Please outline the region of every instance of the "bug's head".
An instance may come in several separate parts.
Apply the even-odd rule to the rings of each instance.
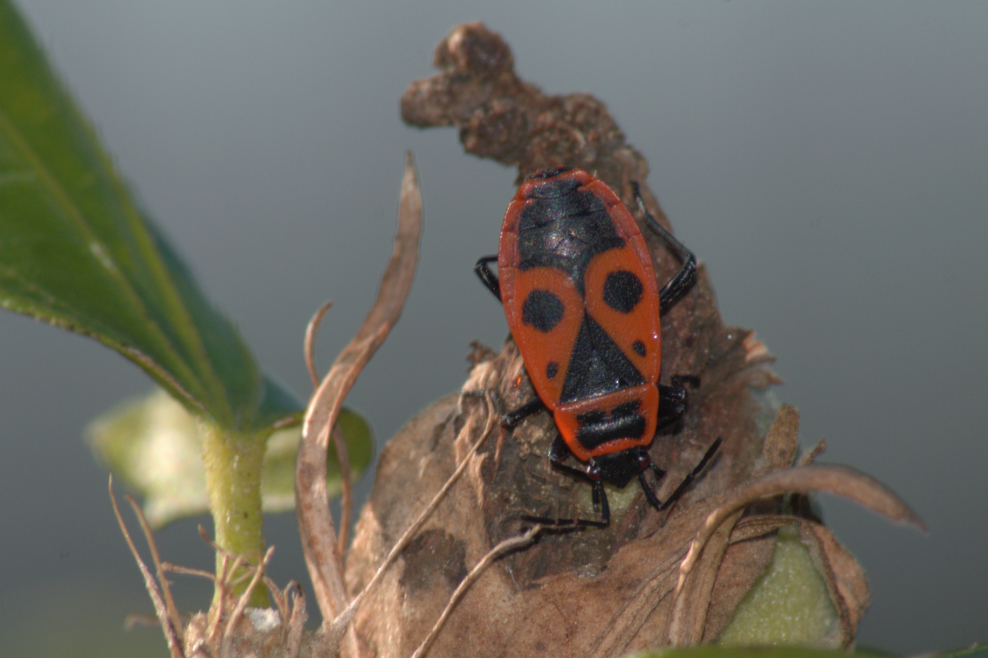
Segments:
[[[620,488],[625,486],[633,479],[650,467],[651,459],[646,451],[642,448],[636,447],[605,455],[598,456],[592,459],[592,464],[598,468],[601,481]]]
[[[560,166],[541,170],[526,179],[526,181],[544,180],[554,178],[562,174],[567,173],[574,170],[572,168]]]

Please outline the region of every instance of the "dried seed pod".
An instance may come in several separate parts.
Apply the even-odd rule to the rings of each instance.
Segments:
[[[820,642],[847,647],[869,596],[860,568],[809,512],[782,493],[822,488],[845,495],[909,523],[918,520],[885,489],[860,474],[837,468],[792,469],[799,415],[790,407],[777,408],[765,389],[781,381],[768,367],[773,358],[751,332],[723,325],[708,276],[701,265],[696,288],[662,320],[662,373],[695,372],[702,381],[677,432],[654,440],[650,457],[669,471],[659,498],[698,462],[711,437],[724,436],[719,454],[674,507],[659,514],[649,507],[637,487],[608,491],[613,519],[609,528],[542,532],[536,543],[505,555],[473,583],[450,612],[428,655],[535,655],[542,652],[611,657],[642,649],[713,641],[727,626],[737,605],[770,564],[779,527],[797,525],[839,618],[838,630]],[[509,338],[500,353],[474,345],[471,374],[460,395],[447,397],[417,415],[382,451],[374,491],[360,518],[348,563],[347,584],[352,595],[362,590],[409,524],[461,464],[465,472],[366,598],[354,621],[358,637],[375,656],[408,656],[420,645],[471,568],[503,540],[520,534],[525,514],[588,518],[592,513],[589,488],[550,468],[545,455],[557,432],[549,415],[538,414],[512,430],[498,426],[476,453],[468,453],[492,413],[482,394],[491,393],[506,411],[534,397],[517,348]],[[563,165],[592,171],[631,204],[633,182],[644,182],[648,168],[599,101],[588,95],[548,96],[515,76],[511,51],[499,36],[478,23],[459,26],[436,49],[437,76],[413,83],[402,99],[402,117],[415,126],[456,125],[467,151],[519,167],[519,180],[544,168]],[[666,281],[678,266],[656,239],[648,242],[658,278]],[[669,223],[644,184],[641,191],[647,208],[665,227]]]

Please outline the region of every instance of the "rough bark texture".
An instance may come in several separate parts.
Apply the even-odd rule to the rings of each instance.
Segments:
[[[713,640],[729,620],[732,609],[769,563],[776,524],[754,533],[729,523],[711,539],[687,582],[690,598],[675,595],[681,562],[698,530],[724,493],[758,474],[792,466],[799,416],[781,414],[766,451],[766,434],[777,412],[765,389],[780,381],[767,366],[773,358],[750,331],[723,325],[707,273],[701,266],[698,284],[662,321],[662,382],[677,373],[699,376],[702,385],[691,393],[689,410],[680,427],[655,439],[650,452],[655,463],[669,472],[657,494],[665,498],[719,436],[724,445],[702,475],[673,508],[660,514],[648,506],[635,481],[622,491],[609,490],[613,521],[608,529],[545,532],[535,544],[502,558],[472,586],[431,648],[429,656],[615,656],[646,648]],[[589,487],[553,470],[544,456],[557,432],[549,414],[537,414],[511,431],[498,426],[460,480],[362,607],[355,620],[357,632],[374,656],[409,656],[420,643],[469,569],[498,542],[521,531],[521,514],[594,518]],[[648,209],[667,227],[668,221],[644,182],[649,169],[643,157],[631,147],[603,104],[589,95],[549,96],[514,75],[512,53],[499,36],[476,23],[458,27],[436,49],[437,76],[414,82],[401,100],[402,117],[417,127],[456,125],[466,151],[519,167],[519,181],[542,168],[563,165],[592,170],[634,208],[630,183],[639,181]],[[348,563],[347,585],[354,594],[368,582],[387,551],[445,481],[477,436],[458,436],[472,414],[487,414],[480,392],[494,390],[503,410],[512,410],[535,397],[516,346],[509,338],[500,353],[477,345],[471,356],[473,368],[461,395],[444,398],[415,417],[382,451],[374,492],[359,521]],[[850,557],[825,533],[812,543],[823,565],[829,552],[839,553],[840,569],[832,569],[831,588],[855,602],[845,605],[849,631],[835,643],[846,646],[867,599],[867,587]],[[680,265],[650,231],[645,230],[661,285]],[[776,515],[782,511],[779,498],[746,512]]]

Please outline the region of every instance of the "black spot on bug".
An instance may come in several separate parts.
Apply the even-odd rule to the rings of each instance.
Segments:
[[[617,406],[608,413],[598,410],[591,411],[576,415],[579,426],[576,439],[588,450],[592,450],[602,444],[612,440],[624,438],[640,439],[646,428],[646,420],[639,410],[641,402],[633,400]],[[628,479],[637,473],[627,471]],[[622,475],[619,479],[627,481]],[[612,471],[616,464],[611,464]],[[623,461],[623,457],[618,460]]]
[[[635,274],[626,270],[621,270],[609,273],[604,284],[603,299],[609,307],[622,313],[629,313],[641,300],[643,292],[643,284]]]
[[[638,355],[642,357],[646,356],[646,347],[642,341],[638,340],[633,343],[632,348]]]
[[[543,333],[549,333],[561,320],[564,313],[564,306],[559,297],[550,291],[537,289],[530,292],[523,303],[522,312],[522,319],[524,323]]]
[[[558,363],[554,362],[550,362],[546,368],[546,374],[548,379],[554,379],[558,373]]]
[[[610,411],[613,417],[620,417],[627,416],[638,411],[641,405],[641,402],[637,400],[633,400],[621,404]]]
[[[578,423],[582,426],[587,426],[601,424],[605,422],[607,417],[605,412],[600,410],[594,410],[582,413],[577,416]]]
[[[589,315],[585,315],[568,362],[579,366],[567,368],[566,376],[560,396],[560,402],[571,402],[609,393],[645,383],[645,378],[621,349],[599,324],[594,321]]]

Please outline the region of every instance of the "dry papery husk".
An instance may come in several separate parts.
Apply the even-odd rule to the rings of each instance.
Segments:
[[[896,521],[919,523],[914,514],[882,485],[846,467],[792,466],[797,447],[798,412],[783,404],[765,437],[753,421],[750,435],[729,434],[717,459],[670,513],[655,513],[636,490],[632,496],[611,493],[613,520],[610,529],[544,533],[539,542],[500,559],[459,602],[428,654],[432,656],[528,655],[565,650],[579,656],[617,656],[648,648],[692,645],[716,640],[731,618],[735,607],[766,569],[773,554],[776,530],[794,524],[826,586],[839,622],[819,646],[848,647],[868,602],[868,587],[860,566],[819,521],[781,493],[826,490],[852,499]],[[471,567],[500,541],[520,532],[520,514],[540,513],[587,517],[593,515],[586,487],[550,470],[544,455],[554,431],[548,419],[510,432],[498,427],[468,464],[464,478],[454,487],[364,603],[355,620],[357,633],[372,656],[411,656]],[[504,370],[518,367],[512,343],[500,355],[475,365],[465,396],[445,398],[418,415],[392,441],[381,455],[377,486],[361,518],[349,559],[348,584],[355,593],[368,581],[391,546],[443,484],[479,437],[488,412],[472,387],[509,381]],[[686,431],[659,440],[655,455],[679,454],[668,463],[666,495],[702,455],[704,445],[691,445]],[[745,442],[753,437],[765,450],[747,461]],[[756,365],[734,371],[735,384],[748,381]],[[730,351],[746,354],[743,339]],[[758,407],[757,395],[749,391],[747,402]],[[510,401],[515,395],[500,386],[501,395]],[[709,399],[697,394],[697,407]]]
[[[770,564],[778,528],[795,525],[827,587],[840,623],[822,645],[848,647],[869,597],[861,567],[809,510],[801,494],[820,489],[843,495],[898,521],[920,523],[913,513],[882,485],[846,467],[793,466],[797,450],[798,412],[773,402],[769,387],[782,381],[768,368],[773,358],[752,332],[723,325],[709,278],[701,265],[697,285],[662,320],[662,381],[675,374],[697,375],[701,380],[681,425],[655,439],[650,452],[655,463],[669,472],[657,494],[667,497],[718,436],[724,441],[714,460],[673,508],[659,514],[648,506],[637,484],[608,492],[613,519],[609,529],[544,530],[536,542],[497,560],[460,599],[427,654],[432,657],[526,655],[617,656],[648,648],[692,645],[715,640],[731,619],[733,609]],[[446,397],[420,413],[394,437],[381,454],[374,491],[361,516],[347,564],[347,587],[352,597],[368,583],[392,546],[465,458],[470,460],[465,473],[363,602],[353,621],[363,654],[403,658],[413,654],[472,567],[498,543],[523,531],[522,515],[595,518],[588,486],[553,470],[545,457],[556,431],[549,414],[534,415],[512,431],[487,420],[491,410],[484,393],[493,392],[501,411],[514,409],[535,397],[514,343],[509,338],[500,353],[476,344],[471,355],[472,369],[460,395]],[[640,182],[648,208],[664,225],[669,223],[644,183],[648,168],[644,158],[630,146],[602,103],[588,95],[548,96],[515,76],[511,51],[499,36],[478,23],[459,26],[437,48],[435,62],[443,73],[414,83],[401,101],[404,119],[417,126],[456,125],[467,151],[519,166],[520,178],[546,166],[569,165],[595,172],[633,208],[630,182]],[[660,282],[671,277],[679,263],[646,231]],[[468,453],[487,427],[490,433],[474,455]]]

